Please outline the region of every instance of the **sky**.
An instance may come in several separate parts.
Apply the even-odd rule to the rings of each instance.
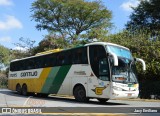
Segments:
[[[30,7],[31,9],[31,4],[36,0],[0,0],[0,44],[10,49],[20,49],[20,47],[15,46],[14,43],[19,43],[19,38],[21,38],[22,37],[27,39],[28,37],[30,40],[34,40],[37,42],[33,45],[35,46],[39,45],[38,44],[44,37],[47,33],[45,30],[39,31],[35,28],[36,24],[36,22],[32,20],[31,15],[32,13]],[[114,33],[121,31],[124,27],[124,26],[128,20],[129,22],[129,16],[132,12],[131,6],[136,7],[139,3],[139,1],[137,0],[102,0],[102,1],[109,11],[110,10],[112,13],[112,18],[111,22],[112,22],[114,26],[112,30],[109,32]]]

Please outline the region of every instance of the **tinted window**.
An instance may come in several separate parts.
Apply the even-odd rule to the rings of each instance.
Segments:
[[[26,68],[27,70],[32,69],[36,68],[35,67],[35,65],[34,58],[31,58],[27,60],[27,62],[26,66],[27,64]]]
[[[12,71],[16,71],[17,69],[17,64],[16,66],[17,62],[12,62],[10,65],[10,70]]]
[[[39,68],[51,67],[58,66],[66,65],[77,64],[88,64],[87,53],[87,47],[80,47],[82,48],[77,48],[56,53],[45,55],[32,58],[30,58],[18,61],[12,62],[10,65],[10,70],[13,71],[27,70]]]
[[[44,56],[38,56],[40,57],[36,57],[35,56],[34,61],[35,68],[43,68],[44,66]]]
[[[44,57],[45,64],[45,67],[52,67],[56,65],[56,58],[55,54],[50,54]]]
[[[99,45],[92,45],[94,46],[90,46],[89,49],[90,61],[91,67],[95,75],[102,80],[109,80],[109,68],[108,59],[106,53],[106,52],[103,46]]]
[[[61,66],[63,64],[64,60],[64,54],[62,52],[57,54],[56,63],[57,66]]]
[[[87,47],[83,47],[81,48],[77,48],[72,51],[72,57],[73,55],[72,62],[74,64],[88,64],[87,55]]]

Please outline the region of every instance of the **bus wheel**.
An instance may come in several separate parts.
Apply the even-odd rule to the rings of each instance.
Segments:
[[[97,99],[100,103],[104,103],[110,99],[97,98]]]
[[[27,85],[25,83],[22,87],[22,95],[26,96],[27,94]]]
[[[79,85],[80,86],[76,86],[74,89],[73,93],[76,100],[80,102],[85,102],[89,101],[89,98],[86,97],[86,92],[84,87]]]
[[[16,86],[16,90],[19,95],[20,93],[21,95],[22,91],[20,84],[17,84]]]

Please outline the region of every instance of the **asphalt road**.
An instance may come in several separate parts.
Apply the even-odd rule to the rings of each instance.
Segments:
[[[55,96],[57,97],[50,96],[45,98],[43,97],[29,96],[25,96],[19,95],[15,92],[5,89],[0,89],[0,107],[16,107],[18,108],[25,107],[29,108],[34,107],[39,108],[39,107],[43,108],[43,113],[51,112],[58,113],[58,112],[65,113],[109,113],[149,113],[147,112],[152,113],[160,113],[160,102],[140,101],[120,100],[109,100],[108,102],[104,103],[99,103],[96,99],[92,99],[87,103],[82,103],[75,101],[76,100],[72,97],[63,97]]]

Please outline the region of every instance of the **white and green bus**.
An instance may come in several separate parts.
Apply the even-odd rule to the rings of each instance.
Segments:
[[[141,59],[137,58],[133,58],[131,53],[129,49],[125,47],[116,44],[103,42],[95,42],[88,44],[71,49],[61,50],[53,50],[49,52],[40,53],[34,56],[29,57],[15,60],[11,61],[10,65],[9,78],[9,89],[15,91],[16,91],[20,94],[26,95],[29,93],[35,93],[48,95],[49,94],[74,96],[77,101],[85,102],[90,99],[95,98],[99,100],[100,102],[104,102],[110,99],[115,98],[137,98],[139,93],[139,85],[137,80],[135,63],[138,61],[142,63],[144,71],[146,69],[145,62]]]

